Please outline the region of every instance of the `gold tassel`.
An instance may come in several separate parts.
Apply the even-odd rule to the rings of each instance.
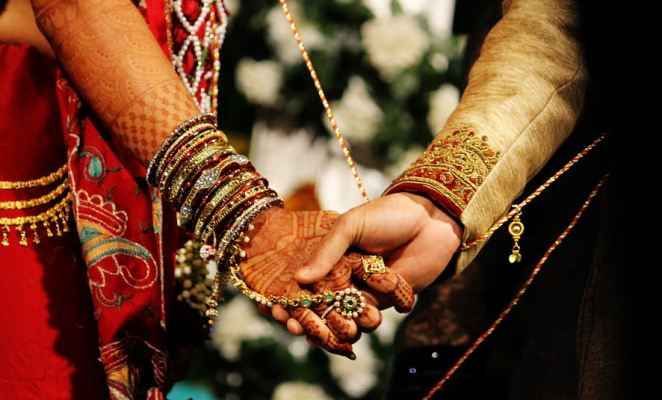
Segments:
[[[40,242],[40,238],[38,234],[38,228],[36,224],[34,223],[33,222],[30,226],[31,231],[32,229],[33,235],[33,240],[32,240],[34,244],[39,244]]]
[[[62,224],[63,232],[69,232],[68,220],[63,212],[59,212],[61,213],[59,214]]]
[[[521,214],[522,216],[521,209],[515,216],[513,220],[508,227],[508,231],[513,239],[513,246],[510,254],[507,260],[512,264],[519,263],[522,259],[521,249],[519,243],[520,240],[524,231],[524,225],[521,220]]]
[[[56,230],[56,235],[59,236],[57,237],[62,236],[62,231],[57,216],[53,216],[52,221],[55,226]]]
[[[9,235],[8,235],[10,230],[8,226],[6,225],[4,225],[2,231],[2,240],[0,243],[1,245],[6,247],[10,245],[9,239]]]
[[[19,233],[20,236],[19,241],[19,245],[24,246],[24,247],[28,246],[27,235],[22,225],[21,227],[20,225],[16,228]]]
[[[47,233],[47,237],[53,237],[54,235],[50,227],[50,225],[48,221],[44,221],[43,224],[44,228],[45,228]]]

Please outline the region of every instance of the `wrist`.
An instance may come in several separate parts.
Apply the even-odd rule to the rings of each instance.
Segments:
[[[423,205],[430,219],[447,226],[448,237],[457,250],[461,244],[464,228],[460,221],[456,218],[454,214],[450,213],[444,208],[424,195],[412,193],[400,193],[416,202]]]

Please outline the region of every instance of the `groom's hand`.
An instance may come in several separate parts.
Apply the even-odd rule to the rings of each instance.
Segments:
[[[296,273],[296,278],[300,284],[308,284],[322,279],[352,246],[359,248],[368,253],[383,255],[388,266],[407,280],[416,291],[420,291],[431,283],[441,274],[460,245],[462,230],[459,224],[426,198],[415,194],[399,193],[382,197],[351,210],[339,218],[333,228],[324,238],[321,245],[307,264]]]

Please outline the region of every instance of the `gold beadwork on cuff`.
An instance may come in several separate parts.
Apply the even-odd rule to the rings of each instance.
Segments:
[[[444,135],[434,141],[417,161],[413,164],[387,189],[385,193],[391,193],[405,191],[422,192],[431,195],[433,201],[439,202],[452,213],[459,216],[466,207],[471,199],[499,159],[499,153],[488,146],[486,137],[480,137],[470,127],[461,127],[452,130],[450,134]]]

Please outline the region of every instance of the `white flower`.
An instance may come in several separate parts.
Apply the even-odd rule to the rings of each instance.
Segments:
[[[454,86],[450,84],[443,84],[441,87],[430,95],[430,107],[427,120],[430,128],[434,136],[443,127],[450,116],[457,106],[460,98],[459,90]]]
[[[302,61],[302,58],[289,24],[284,15],[280,5],[275,5],[268,13],[266,17],[267,31],[267,36],[269,41],[275,48],[276,57],[285,64],[292,65]],[[289,1],[288,6],[291,14],[294,18],[305,45],[308,50],[317,48],[324,43],[324,36],[319,32],[315,26],[303,18],[302,13],[297,2]]]
[[[402,71],[416,65],[429,47],[429,38],[425,31],[420,27],[415,17],[408,15],[400,15],[391,17],[374,19],[367,22],[361,27],[362,38],[369,60],[385,79],[389,80]]]
[[[382,322],[379,327],[375,332],[378,337],[380,341],[383,345],[392,345],[395,335],[400,324],[407,315],[402,313],[397,312],[394,308],[390,308],[382,311]]]
[[[218,319],[214,325],[214,329],[212,333],[212,342],[217,349],[229,360],[238,360],[240,356],[241,345],[242,341],[256,339],[266,337],[271,337],[274,333],[273,327],[265,320],[260,317],[256,310],[256,306],[244,296],[236,296],[230,303],[221,306],[220,313]]]
[[[241,59],[237,67],[236,76],[236,82],[239,90],[244,93],[248,100],[260,105],[273,105],[277,103],[278,98],[283,79],[282,66],[276,62],[272,61],[257,61],[250,59]]]
[[[449,57],[442,53],[434,53],[430,58],[430,64],[438,73],[443,73],[447,71],[450,63],[448,58]]]
[[[306,340],[302,337],[292,337],[288,336],[288,340],[287,347],[289,352],[293,357],[299,361],[303,361],[307,355],[310,349],[310,346]]]
[[[316,385],[303,382],[296,382],[285,382],[278,385],[275,390],[272,396],[272,400],[333,400],[330,396],[326,394],[322,388]]]
[[[319,175],[316,184],[317,197],[319,201],[321,208],[340,212],[344,212],[361,204],[363,200],[347,163],[339,154],[328,161]],[[368,193],[371,198],[379,197],[390,182],[382,173],[377,170],[365,168],[359,166],[359,174],[363,179]],[[330,147],[338,144],[329,142]]]
[[[455,0],[437,0],[433,1],[425,0],[419,0],[419,2],[425,3],[425,7],[421,11],[421,15],[425,17],[432,32],[439,37],[448,37],[452,32],[452,25],[455,12]],[[408,0],[402,3],[408,3]]]
[[[333,376],[338,382],[339,386],[348,394],[353,397],[361,397],[377,384],[377,369],[379,366],[379,362],[370,347],[369,337],[364,337],[354,344],[354,351],[357,356],[356,360],[352,361],[344,357],[332,355],[330,357],[330,371]]]
[[[363,0],[364,6],[368,8],[372,12],[375,17],[385,17],[391,15],[391,0]]]
[[[302,129],[289,134],[283,130],[271,129],[264,123],[259,122],[254,125],[251,140],[251,146],[249,154],[254,166],[269,180],[270,186],[284,198],[288,196],[302,185],[316,182],[318,175],[328,160],[327,140],[323,139],[314,140],[312,132]]]
[[[380,126],[383,115],[382,111],[369,94],[366,83],[359,77],[353,76],[350,80],[348,85],[340,101],[334,102],[332,106],[340,131],[349,141],[368,142],[373,138]],[[330,132],[333,133],[327,119],[324,113],[322,116]]]

